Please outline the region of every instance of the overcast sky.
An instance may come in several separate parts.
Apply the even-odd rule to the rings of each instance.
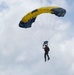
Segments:
[[[0,0],[0,75],[74,75],[74,24],[73,26],[74,22],[74,0]],[[27,14],[29,12],[35,9],[40,7],[44,7],[45,6],[58,6],[63,8],[66,9],[67,12],[65,16],[61,18],[51,14],[43,14],[39,15],[34,23],[33,23],[31,28],[27,29],[20,28],[18,25],[23,16]],[[47,40],[49,41],[50,53],[49,51],[50,60],[46,62],[44,62],[44,52],[42,48],[42,45],[45,40]]]

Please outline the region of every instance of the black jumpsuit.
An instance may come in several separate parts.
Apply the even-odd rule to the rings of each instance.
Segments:
[[[48,46],[46,46],[43,48],[45,52],[44,54],[45,62],[46,60],[46,55],[48,57],[48,61],[50,59],[49,54],[48,56],[49,50],[50,50]]]

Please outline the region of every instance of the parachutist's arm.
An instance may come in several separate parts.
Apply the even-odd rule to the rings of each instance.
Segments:
[[[42,48],[45,49],[45,45],[44,44]]]

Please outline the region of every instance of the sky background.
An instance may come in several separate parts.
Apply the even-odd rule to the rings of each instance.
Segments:
[[[74,22],[74,0],[0,0],[0,75],[74,75],[74,24],[73,26]],[[18,25],[23,16],[29,12],[37,8],[43,7],[45,6],[58,6],[63,8],[66,9],[67,12],[65,16],[61,18],[51,14],[42,14],[38,16],[36,20],[32,25],[32,27],[28,29],[20,28]],[[50,60],[46,62],[44,62],[44,52],[42,48],[42,45],[45,40],[47,40],[49,41],[50,53],[49,51]]]

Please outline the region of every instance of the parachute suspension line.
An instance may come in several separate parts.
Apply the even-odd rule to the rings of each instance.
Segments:
[[[47,15],[46,13],[44,16],[42,17],[43,19],[41,19],[42,21],[37,22],[39,23],[39,26],[38,27],[39,27],[42,34],[41,34],[41,37],[40,37],[41,39],[40,40],[41,42],[44,42],[44,41],[50,41],[51,38],[53,33],[53,29],[54,29],[54,21],[55,21],[55,16],[54,19],[53,18],[51,19],[51,17],[52,15]],[[46,16],[46,17],[45,16]],[[50,17],[50,18],[49,17]],[[46,19],[45,19],[46,18]]]
[[[42,19],[38,20],[38,22],[39,26],[38,26],[40,30],[40,39],[38,39],[42,42],[40,42],[41,44],[46,40],[48,40],[44,37],[48,37],[46,35],[47,24],[46,26],[45,19]],[[44,18],[45,16],[41,17],[39,18]],[[41,22],[41,20],[42,20],[42,21]]]
[[[47,33],[47,39],[49,42],[50,35],[52,31],[51,27],[52,29],[52,21],[51,16],[53,15],[49,15],[49,17],[47,19],[47,25],[46,23],[47,27],[46,25],[47,29],[46,27]]]
[[[38,34],[37,37],[38,35],[37,40],[41,45],[42,43],[41,44],[42,40],[42,36],[43,38],[42,31],[42,24],[40,20],[42,20],[38,18],[36,22],[38,24],[37,27],[38,29],[37,30]]]
[[[40,18],[39,26],[41,35],[39,36],[41,36],[40,39],[42,43],[44,41],[45,31],[44,33],[44,28],[45,24],[43,24],[43,20],[42,22]]]
[[[55,6],[42,7],[37,9],[30,12],[23,17],[19,23],[19,27],[21,27],[21,28],[31,28],[33,22],[35,22],[35,20],[37,18],[38,15],[42,14],[42,13],[50,13],[50,14],[53,14],[59,17],[64,17],[65,14],[66,14],[66,10],[62,8]],[[49,40],[49,41],[52,35],[52,30],[54,26],[53,21],[51,22],[52,24],[51,24],[51,27],[50,27],[47,22],[47,19],[48,19],[48,15],[47,18],[45,19],[45,17],[43,17],[44,19],[43,20],[45,19],[46,20],[46,22],[44,21],[44,23],[45,25],[42,25],[40,24],[40,26],[38,25],[41,28],[41,31],[43,31],[43,33],[41,32],[41,36],[40,33],[37,30],[34,29],[30,32],[30,30],[29,30],[29,33],[31,33],[32,37],[34,39],[33,37],[34,37],[36,34],[39,33],[38,35],[35,37],[35,39],[40,40],[36,38],[39,38],[39,36],[38,35],[40,35],[41,37],[45,37],[43,38],[44,39],[44,38],[47,39],[47,36],[51,36],[48,38]],[[32,34],[32,32],[35,33],[35,31],[37,31],[37,33],[36,34]],[[52,27],[52,29],[50,30],[51,27]],[[48,29],[50,32],[48,32]],[[50,24],[50,23],[49,23]],[[53,25],[52,25],[53,24]],[[47,25],[48,25],[48,26]],[[37,29],[37,28],[36,29]],[[43,29],[42,29],[43,28]],[[39,31],[40,31],[40,30]],[[53,30],[54,31],[54,30]],[[50,33],[50,34],[49,34]],[[43,35],[43,36],[42,36]]]
[[[56,17],[53,17],[53,19],[51,19],[50,24],[50,28],[48,38],[49,42],[50,41],[54,33],[54,29],[56,25],[55,24]]]
[[[36,42],[40,43],[41,40],[39,39],[40,37],[40,35],[39,31],[40,33],[40,29],[39,25],[36,24],[40,24],[35,22],[32,24],[32,28],[30,28],[29,34],[31,35],[31,39],[35,40]],[[36,25],[33,25],[34,24]]]
[[[52,19],[48,17],[51,17],[53,15],[49,15],[49,16],[45,14],[43,17],[39,17],[42,18],[43,18],[45,19],[39,19],[38,17],[38,20],[36,21],[38,25],[37,28],[39,28],[38,32],[39,31],[40,32],[39,35],[40,38],[36,39],[41,43],[42,42],[43,43],[45,41],[50,41],[51,38],[53,34],[53,30],[55,25],[54,26],[54,22],[56,18],[54,16]],[[46,15],[47,19],[46,20],[45,17]],[[41,20],[43,21],[40,21]],[[45,23],[45,21],[46,21],[46,22]]]

